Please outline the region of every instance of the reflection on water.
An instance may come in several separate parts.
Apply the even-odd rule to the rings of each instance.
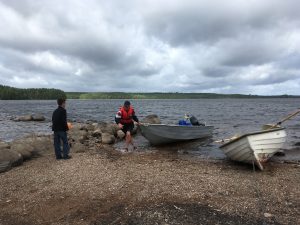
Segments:
[[[207,157],[208,154],[205,152],[210,152],[211,154],[211,149],[213,146],[213,142],[212,138],[201,139],[183,142],[173,143],[158,146],[154,146],[149,143],[147,139],[146,139],[139,133],[135,135],[133,139],[135,144],[140,152],[147,151],[160,151],[173,152],[177,152],[181,154],[195,154],[199,155],[200,158],[202,154],[203,156]],[[120,150],[124,149],[125,144],[124,146],[125,141],[118,142],[113,146],[118,150],[122,151]],[[220,153],[219,157],[223,157],[225,155],[221,154]],[[215,158],[217,154],[214,154]],[[201,149],[201,152],[198,150]]]
[[[213,139],[211,138],[202,139],[184,142],[168,144],[160,146],[153,146],[140,134],[134,135],[134,142],[137,147],[137,151],[140,153],[151,152],[156,152],[176,155],[176,157],[185,158],[189,158],[190,156],[199,158],[204,159],[212,158],[213,159],[222,159],[226,158],[223,152],[216,146],[214,146]],[[115,149],[124,153],[125,141],[120,141],[122,142],[117,142],[114,146]],[[128,152],[137,152],[131,148]]]
[[[300,104],[300,99],[290,99],[201,99],[193,100],[189,99],[181,100],[131,100],[138,117],[141,119],[150,114],[157,114],[163,123],[168,124],[176,124],[178,120],[182,119],[185,113],[196,116],[200,122],[206,122],[206,124],[215,126],[212,139],[207,142],[195,141],[187,143],[176,144],[165,147],[152,147],[148,143],[141,135],[135,137],[140,150],[151,151],[175,151],[184,158],[187,155],[196,155],[203,158],[207,157],[222,158],[224,157],[223,153],[218,149],[218,144],[211,141],[231,137],[236,135],[259,130],[263,124],[272,123],[276,123],[290,113],[296,111]],[[51,133],[50,123],[53,110],[56,108],[56,101],[35,101],[0,101],[0,139],[8,141],[18,138],[30,133]],[[74,121],[100,121],[113,122],[115,114],[119,107],[123,104],[124,100],[68,100],[67,105],[68,119]],[[288,138],[285,147],[287,149],[294,148],[295,143],[299,142],[300,132],[300,115],[294,119],[283,124],[287,127]],[[10,118],[33,113],[40,113],[46,117],[46,122],[13,122]],[[122,143],[117,143],[115,148],[122,148]]]

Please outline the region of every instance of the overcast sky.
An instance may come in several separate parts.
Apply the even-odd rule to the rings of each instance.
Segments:
[[[0,0],[0,84],[23,88],[36,87],[58,88],[67,91],[115,91],[138,92],[204,92],[254,94],[264,95],[287,94],[300,95],[300,0],[225,0],[196,1],[184,0],[102,0]]]

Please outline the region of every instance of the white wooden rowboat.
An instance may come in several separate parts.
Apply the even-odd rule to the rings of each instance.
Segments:
[[[229,141],[221,146],[220,147],[227,156],[232,160],[248,163],[254,163],[262,170],[264,169],[263,164],[277,152],[281,149],[284,144],[286,140],[286,133],[285,128],[281,127],[281,128],[270,129],[251,133],[248,133]]]
[[[141,124],[140,127],[142,135],[153,145],[158,145],[170,143],[175,142],[192,140],[197,139],[204,138],[212,136],[213,126],[188,126],[176,125],[154,124]]]

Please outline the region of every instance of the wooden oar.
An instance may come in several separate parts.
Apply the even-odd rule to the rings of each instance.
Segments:
[[[300,113],[300,110],[299,110],[295,112],[290,114],[286,117],[280,121],[275,124],[267,124],[263,125],[262,129],[265,130],[272,129],[278,127],[280,127],[281,124],[286,121],[294,117],[298,114]]]

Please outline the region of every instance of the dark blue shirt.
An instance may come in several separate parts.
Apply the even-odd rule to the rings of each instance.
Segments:
[[[66,131],[68,130],[67,119],[67,115],[66,110],[62,107],[60,106],[53,112],[52,117],[52,130],[55,131]]]

